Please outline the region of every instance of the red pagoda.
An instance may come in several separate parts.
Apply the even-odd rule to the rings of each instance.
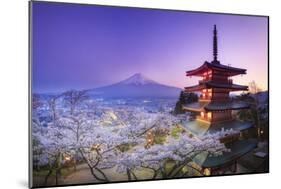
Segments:
[[[250,139],[249,132],[253,126],[253,124],[249,122],[243,122],[236,119],[233,110],[248,109],[249,105],[245,103],[232,100],[230,96],[230,92],[237,91],[247,91],[249,87],[241,85],[234,84],[232,78],[230,77],[239,75],[246,74],[246,69],[236,68],[221,64],[217,58],[218,54],[217,45],[217,35],[216,24],[213,31],[213,60],[210,62],[206,62],[196,69],[186,72],[186,76],[197,76],[202,78],[198,85],[187,87],[185,88],[185,92],[200,92],[199,102],[183,105],[183,110],[194,112],[198,114],[195,121],[188,121],[185,126],[189,132],[195,135],[203,135],[208,132],[210,133],[219,131],[223,129],[231,129],[237,131],[238,135],[225,137],[220,141],[224,142],[227,147],[231,149],[231,152],[228,152],[221,156],[217,157],[209,157],[206,154],[197,158],[195,161],[202,169],[202,174],[208,175],[212,174],[226,174],[227,172],[235,173],[237,168],[237,162],[241,156],[247,153],[251,150],[256,147],[256,140]]]

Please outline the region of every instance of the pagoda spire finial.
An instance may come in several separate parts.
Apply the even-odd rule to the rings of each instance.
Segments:
[[[219,61],[217,59],[218,52],[217,41],[217,32],[216,25],[214,25],[213,36],[213,55],[214,59],[213,59],[212,63],[219,63]]]

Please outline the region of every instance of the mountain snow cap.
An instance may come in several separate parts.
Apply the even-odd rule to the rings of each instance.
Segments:
[[[137,73],[127,79],[120,82],[120,84],[128,84],[126,85],[130,84],[137,85],[154,84],[158,84],[158,83],[148,78],[142,74],[141,73]]]

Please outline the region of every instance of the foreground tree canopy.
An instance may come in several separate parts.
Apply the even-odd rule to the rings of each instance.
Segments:
[[[215,134],[207,134],[201,137],[196,137],[187,132],[182,128],[176,136],[171,134],[174,129],[179,127],[183,117],[174,115],[168,112],[155,113],[146,111],[137,107],[116,108],[99,104],[94,100],[86,96],[86,92],[73,92],[73,91],[46,99],[42,99],[35,95],[33,99],[33,119],[32,124],[34,168],[39,170],[43,167],[49,170],[45,176],[46,184],[50,175],[55,173],[57,183],[61,174],[61,169],[66,166],[71,162],[75,165],[79,162],[87,165],[94,179],[100,182],[110,182],[111,178],[106,174],[104,170],[112,168],[116,169],[116,174],[123,174],[127,175],[128,180],[136,180],[141,179],[135,174],[139,170],[147,169],[152,172],[150,179],[181,177],[191,173],[182,170],[189,169],[200,172],[197,167],[192,164],[194,157],[202,152],[217,156],[228,150],[219,140],[221,137],[235,133],[231,130],[223,130]],[[44,116],[49,119],[39,119]],[[161,140],[156,140],[157,137],[161,137]]]

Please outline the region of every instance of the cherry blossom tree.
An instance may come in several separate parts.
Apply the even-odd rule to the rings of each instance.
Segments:
[[[136,148],[130,153],[125,153],[121,154],[116,163],[118,166],[118,172],[122,173],[126,173],[128,176],[128,180],[136,179],[137,180],[135,172],[136,170],[140,170],[144,168],[149,169],[153,171],[153,175],[150,179],[161,178],[171,178],[181,176],[182,169],[186,166],[196,170],[196,168],[189,165],[198,154],[202,153],[206,153],[214,156],[218,156],[225,152],[229,151],[219,139],[225,136],[236,134],[236,132],[232,130],[223,130],[214,134],[207,134],[199,138],[191,137],[185,134],[178,139],[170,137],[168,141],[163,145],[154,145],[150,148],[146,149],[142,147]],[[175,163],[171,169],[167,170],[165,167],[168,160],[173,160]],[[196,171],[200,172],[199,170]]]
[[[43,166],[47,166],[49,170],[45,178],[45,185],[53,172],[56,176],[56,184],[58,184],[62,168],[70,158],[77,160],[81,158],[82,162],[87,165],[94,179],[100,182],[110,182],[111,178],[107,175],[105,170],[111,168],[116,168],[117,172],[127,175],[128,180],[138,180],[136,171],[141,170],[149,170],[153,173],[150,179],[161,178],[171,178],[183,176],[182,170],[185,166],[195,170],[197,169],[190,165],[196,155],[201,153],[205,153],[216,156],[220,155],[224,152],[228,151],[220,139],[227,135],[232,135],[236,133],[231,130],[225,130],[212,134],[207,133],[203,136],[199,137],[192,136],[187,133],[182,133],[176,138],[168,133],[177,125],[180,124],[182,118],[173,115],[167,112],[151,113],[137,107],[112,107],[99,104],[90,100],[81,101],[84,97],[74,103],[70,99],[69,103],[65,103],[65,96],[59,95],[44,103],[49,105],[45,109],[52,118],[46,127],[40,127],[40,121],[33,123],[33,136],[38,142],[38,146],[41,151],[41,155],[39,159],[39,164]],[[147,147],[147,133],[163,129],[168,131],[164,144],[155,144]],[[170,160],[174,162],[170,169],[165,168]],[[72,111],[63,111],[69,107]]]
[[[68,91],[62,94],[63,98],[66,103],[70,108],[70,114],[73,115],[75,110],[78,105],[90,97],[87,95],[87,91],[85,90],[80,91],[76,90],[71,90],[69,91]]]

